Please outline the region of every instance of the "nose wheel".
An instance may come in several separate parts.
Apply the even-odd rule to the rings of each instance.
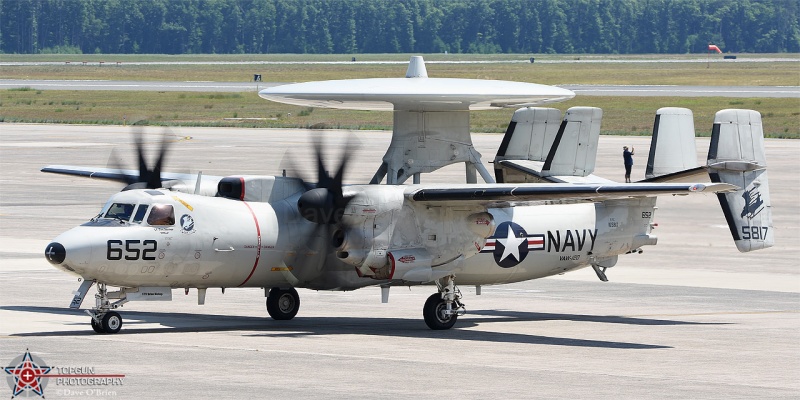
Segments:
[[[101,334],[109,334],[118,333],[121,329],[123,322],[119,313],[113,311],[109,311],[102,315],[92,316],[91,325],[95,332]]]
[[[119,313],[112,310],[127,302],[127,299],[121,299],[113,303],[109,301],[108,293],[106,284],[97,282],[98,293],[95,295],[96,301],[96,307],[85,311],[91,316],[91,326],[94,331],[99,334],[111,334],[118,333],[123,325],[123,321]]]

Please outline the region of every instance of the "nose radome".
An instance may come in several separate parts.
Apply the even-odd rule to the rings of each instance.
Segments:
[[[66,256],[66,252],[65,247],[61,244],[57,242],[52,242],[46,247],[45,252],[45,257],[51,264],[55,265],[59,265],[65,260]]]

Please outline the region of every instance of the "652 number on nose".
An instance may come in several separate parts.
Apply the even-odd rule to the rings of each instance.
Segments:
[[[132,261],[135,260],[156,260],[157,240],[125,240],[124,242],[121,240],[107,240],[107,260],[121,260],[123,259]]]

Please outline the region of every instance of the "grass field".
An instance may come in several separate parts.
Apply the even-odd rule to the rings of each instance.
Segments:
[[[271,102],[261,99],[254,93],[141,92],[7,90],[0,93],[0,122],[19,122],[98,124],[128,124],[194,126],[232,126],[262,128],[300,128],[392,129],[392,112],[378,112],[306,108]],[[596,106],[604,109],[603,134],[646,135],[651,133],[654,114],[658,108],[668,106],[685,107],[693,110],[698,136],[709,136],[714,113],[723,108],[749,108],[762,112],[765,136],[781,138],[800,138],[800,99],[743,99],[712,97],[593,97],[579,97],[553,106],[563,111],[572,106]],[[472,132],[504,132],[514,109],[471,112]]]
[[[800,61],[747,62],[741,61],[705,63],[703,57],[669,59],[676,62],[587,62],[587,60],[611,60],[595,56],[577,56],[570,58],[549,56],[537,63],[530,64],[527,57],[519,55],[496,55],[494,60],[475,56],[472,61],[493,61],[497,63],[472,63],[436,64],[431,61],[467,61],[465,56],[430,55],[426,56],[429,77],[493,79],[550,84],[628,84],[691,85],[741,85],[800,86]],[[290,64],[266,64],[243,57],[239,59],[230,56],[224,61],[208,56],[196,56],[190,59],[196,62],[208,62],[216,64],[147,64],[164,60],[148,61],[133,59],[116,63],[114,55],[101,66],[97,60],[87,61],[86,65],[74,59],[68,65],[61,54],[61,60],[42,56],[41,62],[56,63],[43,65],[4,65],[0,71],[0,79],[76,79],[170,81],[251,81],[254,74],[261,74],[264,81],[277,82],[301,82],[319,80],[404,76],[408,56],[388,55],[358,56],[365,61],[383,60],[402,63],[386,63],[346,62],[349,58],[342,56],[316,56],[277,58],[269,61],[286,62]],[[303,60],[313,62],[343,61],[336,64],[303,64]],[[189,61],[181,56],[170,62]],[[628,57],[619,61],[631,61]]]
[[[0,122],[48,122],[90,124],[124,124],[338,128],[361,129],[391,129],[392,113],[301,108],[265,101],[253,93],[54,91],[13,89],[0,92]],[[437,55],[425,55],[427,61],[474,61],[461,64],[427,64],[429,76],[510,80],[548,84],[665,84],[688,85],[800,85],[800,64],[794,55],[741,55],[742,62],[701,63],[705,56],[690,55],[610,56],[470,55]],[[264,81],[283,82],[376,77],[402,77],[406,67],[403,63],[373,63],[379,61],[405,62],[410,55],[379,55],[355,55],[360,62],[352,63],[349,55],[200,55],[193,56],[87,55],[3,55],[3,62],[49,63],[44,65],[3,65],[0,70],[0,79],[86,79],[191,81],[249,81],[255,72],[262,74]],[[580,97],[553,106],[563,111],[572,106],[596,106],[604,109],[603,133],[645,135],[651,132],[654,112],[667,105],[693,109],[697,135],[708,135],[715,111],[726,108],[750,108],[762,112],[767,137],[800,138],[800,99],[766,99],[655,97]],[[472,112],[472,130],[478,132],[504,132],[513,110]],[[672,62],[584,62],[588,60],[650,61],[666,59]],[[149,64],[163,62],[206,62],[211,64]],[[769,58],[773,61],[744,62],[753,57]],[[303,64],[302,61],[321,62],[345,62],[334,64]],[[289,64],[264,64],[265,60]],[[529,57],[536,57],[536,63],[526,62]]]

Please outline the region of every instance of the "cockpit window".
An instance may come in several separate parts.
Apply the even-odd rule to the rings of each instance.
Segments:
[[[145,204],[140,204],[137,209],[131,222],[134,223],[141,223],[147,211],[149,206]]]
[[[132,214],[134,209],[134,204],[118,203],[113,203],[109,208],[104,217],[109,218],[117,219],[122,221],[126,221],[130,220]]]
[[[157,226],[160,225],[175,225],[175,220],[174,213],[172,205],[161,204],[153,205],[150,213],[147,219],[147,224]]]

